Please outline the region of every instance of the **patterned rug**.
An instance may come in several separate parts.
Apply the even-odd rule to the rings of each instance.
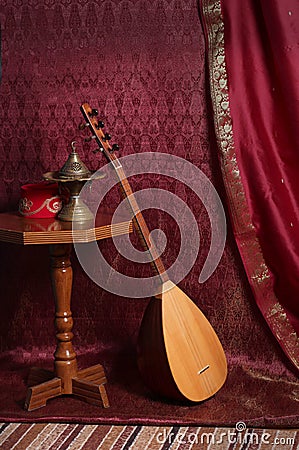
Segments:
[[[37,424],[19,423],[0,423],[0,449],[5,450],[67,450],[91,450],[102,449],[125,450],[129,449],[140,450],[191,450],[224,450],[294,450],[299,448],[299,431],[295,429],[284,430],[270,429],[246,429],[246,425],[242,422],[238,422],[235,429],[231,428],[183,427],[118,426],[102,425],[65,424],[41,423]]]

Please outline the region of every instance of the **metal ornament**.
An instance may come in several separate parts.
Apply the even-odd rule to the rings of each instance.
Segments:
[[[72,151],[69,155],[68,159],[59,171],[45,173],[43,177],[45,180],[58,182],[59,184],[60,192],[65,199],[63,207],[58,215],[58,219],[65,221],[86,222],[94,219],[93,214],[83,201],[79,197],[82,188],[86,182],[91,180],[93,174],[88,170],[86,166],[81,160],[75,148],[76,141],[71,142]],[[104,174],[97,175],[97,179],[106,177]],[[64,195],[66,190],[68,195]]]
[[[58,173],[60,179],[67,179],[68,181],[71,179],[81,180],[86,179],[90,179],[91,175],[92,175],[85,165],[81,160],[77,152],[75,147],[76,141],[71,142],[72,151],[69,155],[67,160]]]

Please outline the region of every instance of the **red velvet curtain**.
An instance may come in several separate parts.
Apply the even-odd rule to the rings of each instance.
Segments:
[[[228,195],[235,235],[247,274],[258,305],[274,334],[293,363],[299,368],[299,211],[299,141],[298,130],[299,108],[299,3],[295,0],[208,0],[202,0],[201,9],[208,51],[211,91],[214,110],[216,131],[224,178]]]

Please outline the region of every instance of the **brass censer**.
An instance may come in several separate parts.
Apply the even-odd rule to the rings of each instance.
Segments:
[[[60,170],[43,174],[43,178],[48,181],[58,182],[62,194],[66,190],[68,193],[68,200],[64,202],[64,205],[58,215],[58,219],[63,221],[78,222],[83,222],[93,220],[94,216],[86,204],[82,200],[80,197],[80,192],[85,183],[91,180],[93,174],[88,170],[86,166],[81,160],[75,148],[76,141],[72,141],[71,144],[72,150],[67,160]],[[95,178],[104,178],[106,175],[100,174]]]

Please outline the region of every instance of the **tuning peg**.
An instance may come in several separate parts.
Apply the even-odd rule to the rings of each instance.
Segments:
[[[94,155],[95,154],[99,152],[103,152],[104,149],[101,147],[98,148],[94,150],[93,151]]]
[[[88,123],[80,123],[78,128],[80,129],[78,130],[83,130],[91,124]]]
[[[105,126],[103,121],[98,121],[98,125],[97,123],[96,127],[98,130],[102,128],[104,128],[104,126]]]
[[[96,139],[96,136],[91,136],[86,138],[85,137],[85,142],[89,142],[93,139]]]
[[[96,109],[92,109],[90,113],[89,111],[89,116],[92,117],[94,117],[98,115],[98,110]]]
[[[105,133],[104,138],[105,141],[109,141],[111,139],[111,135],[109,133]]]
[[[111,150],[112,152],[120,150],[119,149],[119,145],[117,144],[113,144]]]

